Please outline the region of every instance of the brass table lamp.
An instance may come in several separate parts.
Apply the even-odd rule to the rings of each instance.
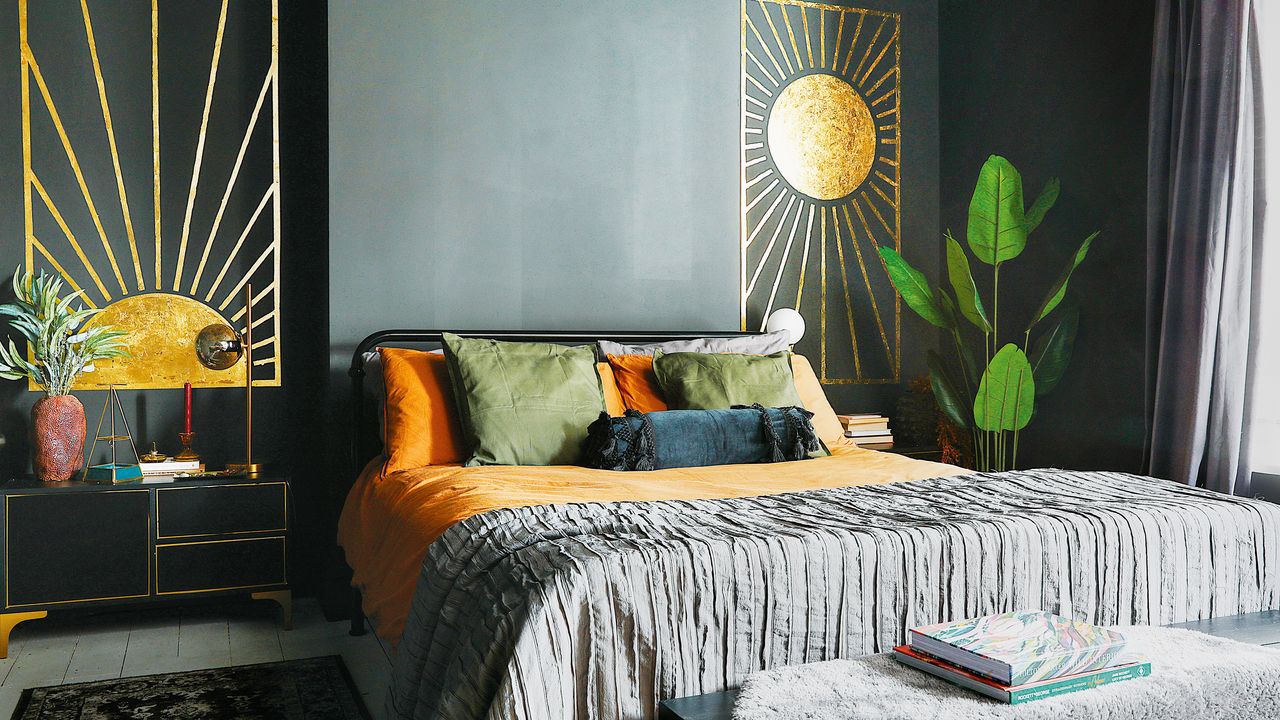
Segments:
[[[253,361],[252,356],[253,308],[253,291],[251,283],[245,285],[246,306],[245,329],[243,336],[227,325],[218,323],[208,325],[199,332],[195,340],[195,352],[201,364],[212,370],[228,370],[244,359],[246,364],[245,399],[245,463],[228,464],[227,469],[234,472],[242,472],[253,477],[261,472],[261,464],[253,462],[252,445]]]

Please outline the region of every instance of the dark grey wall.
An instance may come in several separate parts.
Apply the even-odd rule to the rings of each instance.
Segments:
[[[280,7],[282,242],[283,388],[262,388],[255,393],[255,458],[294,478],[292,505],[297,533],[291,547],[291,581],[308,593],[333,542],[333,484],[325,472],[321,401],[327,352],[327,202],[325,4],[311,0],[284,0]],[[117,8],[107,1],[89,2],[104,69],[130,202],[140,217],[151,217],[150,63],[132,61],[150,56],[149,10],[145,2]],[[99,210],[113,238],[121,235],[119,207],[115,202],[115,176],[106,152],[101,113],[87,56],[80,4],[71,0],[37,3],[40,26],[68,36],[61,54],[45,51],[50,67],[69,67],[88,80],[52,88]],[[211,48],[218,6],[198,0],[168,0],[161,4],[161,37],[188,34],[207,39],[207,45],[162,42],[166,62],[195,64],[196,81],[175,72],[161,77],[163,156],[174,164],[192,161]],[[0,3],[0,252],[0,303],[12,299],[8,284],[13,268],[23,261],[24,237],[18,3]],[[195,425],[203,458],[214,468],[243,455],[243,391],[219,388],[195,392]],[[141,451],[155,441],[163,451],[175,452],[181,408],[181,390],[121,391],[122,403]],[[27,391],[25,382],[0,381],[0,481],[29,471],[28,412],[39,394]],[[265,46],[229,32],[224,44],[217,87],[218,112],[248,114],[262,82],[262,66],[245,59],[251,49]],[[219,176],[202,184],[201,195],[211,195],[236,155],[244,125],[241,115],[231,122],[212,124],[203,167]],[[42,167],[47,188],[73,212],[86,212],[69,170],[59,174],[61,146],[55,146]],[[186,201],[187,185],[171,180],[163,184],[166,231],[178,231]],[[104,392],[79,393],[92,428],[104,404]],[[47,114],[33,86],[32,124],[48,123]],[[137,226],[139,242],[152,238],[148,221]],[[140,115],[144,121],[142,138],[127,121]],[[233,12],[256,11],[260,7],[240,5]],[[82,243],[92,255],[97,241]]]
[[[1022,173],[1027,194],[1034,196],[1049,176],[1060,176],[1063,194],[1022,255],[1002,270],[1003,315],[1022,325],[1086,234],[1101,229],[1089,257],[1071,281],[1070,301],[1079,303],[1082,318],[1074,357],[1062,383],[1039,407],[1037,417],[1022,435],[1019,465],[1140,470],[1144,422],[1143,381],[1147,113],[1154,9],[1150,0],[1059,2],[1007,0],[979,3],[945,0],[941,10],[941,73],[940,116],[946,119],[942,132],[942,222],[960,232],[964,227],[968,204],[981,164],[991,152],[1006,156]]]
[[[387,327],[724,330],[738,328],[739,259],[740,1],[537,0],[518,3],[400,0],[375,3],[335,2],[330,9],[331,366],[344,369],[352,346],[371,331]],[[935,268],[937,246],[937,0],[861,3],[903,12],[904,242],[913,261]],[[841,408],[890,409],[895,387],[832,387]],[[907,327],[903,338],[908,372],[923,372],[921,343],[932,343],[932,334]]]

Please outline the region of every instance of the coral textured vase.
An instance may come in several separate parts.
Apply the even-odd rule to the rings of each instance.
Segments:
[[[86,420],[83,406],[78,399],[70,395],[44,396],[33,405],[31,412],[31,437],[34,472],[38,479],[47,482],[61,482],[69,479],[82,467],[86,428]]]

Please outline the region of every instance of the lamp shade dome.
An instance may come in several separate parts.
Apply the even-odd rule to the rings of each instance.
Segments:
[[[788,332],[790,345],[798,343],[805,333],[806,324],[802,315],[794,309],[788,308],[781,308],[772,312],[768,317],[765,328],[767,332],[773,332],[784,330]]]

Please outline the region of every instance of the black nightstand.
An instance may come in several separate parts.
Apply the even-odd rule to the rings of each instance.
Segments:
[[[0,486],[3,497],[3,545],[0,556],[3,567],[3,609],[0,618],[0,657],[7,657],[9,631],[23,621],[46,617],[49,609],[143,602],[250,593],[252,598],[273,600],[282,607],[284,628],[291,627],[291,593],[288,586],[289,487],[287,479],[266,477],[184,480],[171,483],[102,485],[74,482],[46,484],[30,480],[15,480]]]

